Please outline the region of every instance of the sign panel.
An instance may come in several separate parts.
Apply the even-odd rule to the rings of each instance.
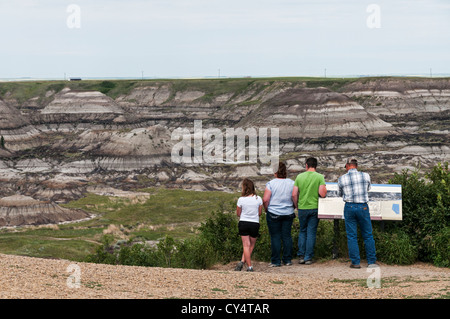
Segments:
[[[369,211],[372,220],[402,220],[402,196],[401,185],[387,184],[372,184],[369,193]],[[344,219],[344,215],[343,212],[345,203],[342,198],[338,196],[338,188],[337,183],[326,183],[327,190],[327,194],[326,198],[319,198],[318,217],[322,219]]]

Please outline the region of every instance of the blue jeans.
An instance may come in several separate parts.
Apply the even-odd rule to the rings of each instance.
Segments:
[[[298,241],[298,256],[304,256],[305,261],[313,259],[314,253],[314,249],[316,241],[317,228],[319,223],[318,214],[318,209],[298,209],[298,216],[300,224],[300,231]]]
[[[367,260],[368,264],[373,264],[376,260],[375,242],[372,233],[372,227],[369,210],[367,203],[346,203],[344,209],[345,226],[347,235],[347,239],[349,254],[352,264],[356,265],[360,265],[360,256],[357,238],[357,226],[359,225],[364,242]]]
[[[293,219],[295,218],[295,214],[289,215],[277,215],[267,212],[266,218],[269,232],[271,240],[271,264],[281,265],[280,254],[281,256],[281,245],[283,242],[283,250],[282,261],[285,263],[290,263],[292,259],[292,253],[293,247],[291,230],[292,228]]]

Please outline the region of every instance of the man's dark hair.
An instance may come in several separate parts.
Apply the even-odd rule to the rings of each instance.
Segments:
[[[317,167],[317,163],[318,163],[316,158],[310,157],[312,158],[308,158],[306,161],[306,165],[307,163],[308,167],[312,168],[316,168]]]
[[[357,160],[353,158],[349,158],[347,161],[347,162],[345,166],[345,167],[349,166],[352,167],[356,167],[354,168],[358,167],[358,165]]]

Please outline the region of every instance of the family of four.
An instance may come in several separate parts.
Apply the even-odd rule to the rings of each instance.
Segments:
[[[251,262],[251,255],[256,243],[259,232],[259,220],[264,206],[271,242],[271,260],[270,267],[279,267],[282,263],[287,266],[292,265],[293,245],[291,230],[296,210],[298,210],[300,229],[298,240],[298,254],[300,264],[311,264],[313,259],[318,225],[318,205],[319,197],[326,197],[327,191],[324,176],[316,171],[318,159],[310,157],[305,162],[306,171],[298,175],[294,181],[288,178],[285,163],[280,163],[274,179],[268,182],[262,198],[256,195],[254,183],[248,179],[244,179],[242,185],[242,194],[237,203],[238,226],[243,246],[243,252],[241,260],[234,269],[240,271],[246,263],[248,271],[254,271]],[[338,179],[339,196],[343,197],[345,203],[344,210],[344,215],[351,268],[360,268],[360,256],[357,238],[357,230],[358,224],[364,241],[368,265],[370,267],[376,267],[376,255],[368,204],[368,192],[371,186],[370,175],[357,170],[358,165],[356,159],[348,159],[345,165],[347,173]]]

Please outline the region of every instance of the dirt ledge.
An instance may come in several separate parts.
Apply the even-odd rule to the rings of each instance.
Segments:
[[[380,264],[381,288],[368,288],[367,281],[376,282],[368,277],[375,274],[363,264],[361,269],[350,269],[348,263],[342,260],[335,260],[315,263],[311,265],[299,265],[295,259],[293,266],[284,266],[277,268],[267,268],[268,263],[258,262],[254,264],[255,272],[251,273],[244,270],[238,273],[233,270],[235,263],[217,266],[210,270],[199,270],[105,265],[85,263],[75,263],[65,260],[35,258],[0,254],[0,298],[8,299],[146,299],[186,298],[199,299],[298,299],[359,299],[450,298],[450,269],[434,267],[428,264],[420,263],[408,266],[396,266]],[[76,273],[75,269],[79,271],[80,279],[79,283],[72,278]],[[71,269],[72,264],[77,265]]]

